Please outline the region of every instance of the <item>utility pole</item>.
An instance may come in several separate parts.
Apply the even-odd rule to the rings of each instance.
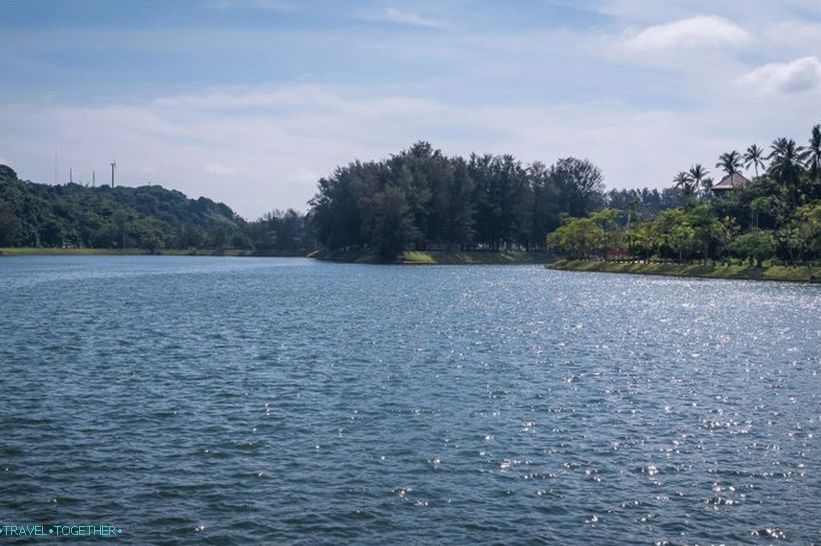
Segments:
[[[115,176],[116,160],[110,164],[111,166],[111,185],[113,189],[115,186]]]

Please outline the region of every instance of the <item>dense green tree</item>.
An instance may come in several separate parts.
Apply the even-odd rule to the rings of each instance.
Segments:
[[[648,259],[657,247],[656,241],[653,231],[653,225],[650,221],[631,227],[626,234],[626,244],[627,248],[632,255],[637,256],[644,260]]]
[[[735,219],[729,216],[725,216],[718,219],[719,233],[719,257],[726,259],[729,259],[730,248],[735,238],[739,232],[740,228]]]
[[[469,172],[475,183],[477,241],[483,246],[492,250],[498,250],[505,246],[516,245],[526,247],[530,239],[530,231],[532,223],[531,189],[525,168],[510,155],[500,156],[480,156],[472,155],[468,164]]]
[[[559,189],[566,203],[565,211],[572,215],[583,215],[589,212],[594,211],[602,207],[604,190],[603,177],[600,170],[588,160],[571,157],[559,159],[550,169],[550,177]]]
[[[548,245],[555,249],[578,259],[589,259],[600,250],[605,239],[604,230],[591,218],[569,218],[549,236]]]
[[[439,229],[439,234],[449,250],[455,247],[464,250],[472,246],[475,233],[474,226],[475,206],[472,200],[474,189],[474,183],[469,174],[466,162],[459,157],[452,163],[452,167],[441,188],[435,195],[436,211],[436,225]]]
[[[414,224],[413,210],[404,190],[395,186],[388,186],[369,199],[369,207],[373,213],[369,215],[368,233],[377,252],[384,258],[394,258],[405,249],[411,247],[421,234]]]
[[[598,212],[593,213],[590,217],[602,231],[602,254],[606,260],[608,255],[608,250],[621,249],[625,243],[623,230],[618,222],[623,215],[623,212],[616,209],[606,209]]]
[[[365,244],[365,238],[361,235],[362,219],[359,204],[359,190],[364,184],[362,175],[371,168],[371,164],[363,164],[356,162],[345,168],[338,168],[332,177],[320,179],[318,192],[310,202],[314,224],[319,241],[332,250],[360,248]]]
[[[692,251],[696,244],[695,231],[692,226],[692,219],[684,209],[670,209],[661,213],[654,223],[654,233],[659,254],[663,256],[667,250],[677,257],[679,261],[683,261],[684,256]]]
[[[754,231],[738,236],[731,245],[732,251],[738,256],[744,258],[748,258],[751,264],[755,261],[756,265],[761,266],[763,260],[769,258],[774,254],[776,246],[775,240],[771,232],[767,230],[754,230]]]
[[[0,246],[14,246],[17,240],[17,237],[20,230],[20,222],[10,204],[8,203],[0,203]]]
[[[693,230],[695,248],[697,248],[702,258],[705,262],[714,254],[714,250],[720,246],[722,239],[722,227],[718,219],[714,217],[708,205],[704,204],[700,204],[691,210],[691,223]]]
[[[782,224],[776,234],[776,239],[783,253],[787,256],[790,263],[798,263],[809,257],[821,257],[821,204],[815,203],[799,207],[789,221]]]

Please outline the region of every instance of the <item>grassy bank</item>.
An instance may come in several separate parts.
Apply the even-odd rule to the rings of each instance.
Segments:
[[[491,252],[482,251],[462,252],[432,251],[423,252],[417,251],[406,251],[401,258],[403,264],[421,265],[501,265],[532,264],[541,264],[552,259],[554,255],[544,252],[531,252],[513,251]]]
[[[385,260],[374,254],[370,254],[356,251],[329,254],[319,253],[312,257],[324,260],[349,263],[419,265],[505,265],[542,264],[555,258],[552,254],[544,252],[532,252],[510,251],[496,252],[482,251],[460,252],[436,251],[407,251],[394,260]]]
[[[736,264],[727,265],[713,264],[635,263],[601,262],[562,260],[544,266],[550,269],[570,271],[579,271],[655,275],[752,280],[766,280],[796,282],[808,282],[821,283],[821,267],[799,266],[787,266],[771,265],[760,267]]]
[[[151,255],[198,256],[255,256],[298,257],[298,255],[273,254],[262,252],[256,253],[248,250],[230,249],[217,250],[213,249],[197,249],[193,250],[163,249],[152,253],[144,249],[133,248],[129,249],[105,249],[73,248],[69,249],[55,248],[5,247],[0,249],[0,255],[13,256],[38,255]]]

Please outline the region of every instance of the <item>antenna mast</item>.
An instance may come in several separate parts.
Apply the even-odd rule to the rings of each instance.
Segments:
[[[110,164],[111,166],[111,185],[113,189],[115,186],[115,176],[116,160],[115,160]]]

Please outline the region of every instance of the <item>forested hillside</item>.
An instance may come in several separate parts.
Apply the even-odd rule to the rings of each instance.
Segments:
[[[226,205],[206,198],[190,199],[180,192],[154,185],[137,187],[89,187],[76,184],[48,185],[19,180],[15,172],[8,166],[0,165],[0,246],[58,248],[93,248],[112,249],[137,248],[153,251],[165,249],[207,249],[216,250],[229,248],[276,254],[300,254],[312,251],[314,244],[309,224],[304,216],[292,210],[286,212],[274,211],[253,222],[247,222]]]

